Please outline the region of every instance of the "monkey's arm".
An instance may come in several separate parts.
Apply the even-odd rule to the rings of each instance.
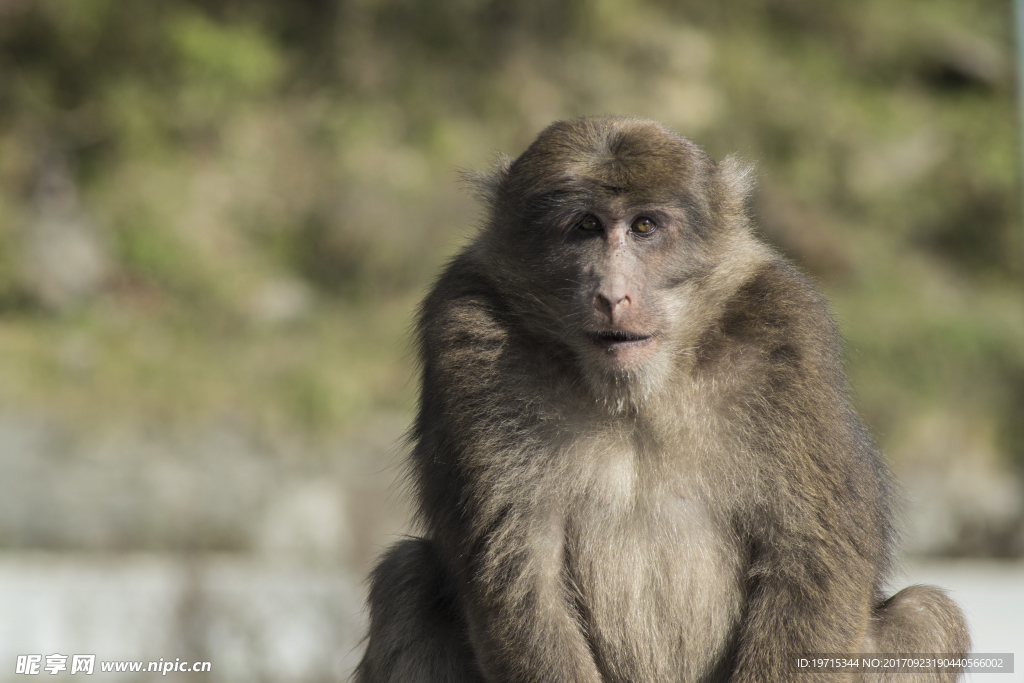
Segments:
[[[862,651],[890,550],[889,492],[885,473],[874,447],[850,406],[841,366],[839,337],[821,299],[800,275],[779,261],[757,271],[728,304],[721,322],[728,360],[715,368],[725,377],[735,367],[745,368],[731,400],[732,432],[742,434],[750,486],[733,520],[750,556],[746,582],[746,609],[738,636],[734,681],[796,680],[798,674],[790,667],[794,657],[803,653],[850,654]],[[814,680],[806,674],[800,674],[799,681]],[[837,682],[833,673],[822,679]]]
[[[433,323],[423,328],[423,386],[412,460],[423,521],[456,579],[472,645],[478,664],[489,681],[597,683],[601,678],[580,625],[563,571],[564,520],[543,463],[550,454],[536,436],[537,415],[532,394],[509,386],[510,378],[521,375],[524,362],[522,348],[508,341],[508,332],[493,301],[479,283],[456,266],[446,275],[449,297],[427,300],[422,315]]]
[[[597,683],[602,680],[581,626],[571,582],[566,580],[564,556],[565,522],[556,498],[547,494],[544,467],[537,467],[537,459],[544,456],[515,446],[519,440],[500,433],[522,416],[505,415],[504,424],[492,424],[486,439],[482,434],[458,455],[460,476],[447,477],[447,502],[435,498],[437,521],[431,533],[457,579],[459,600],[477,664],[488,681]],[[437,463],[446,457],[421,453],[417,456]],[[483,442],[485,453],[475,446]],[[441,480],[434,480],[440,493]],[[489,466],[500,461],[501,467]]]
[[[747,577],[747,610],[741,629],[734,681],[794,680],[798,677],[792,663],[797,656],[813,653],[842,656],[863,651],[888,554],[888,519],[886,485],[872,446],[844,404],[816,407],[800,406],[772,429],[758,457],[761,484],[771,487],[755,499],[742,524],[752,554]],[[821,678],[836,683],[835,673]],[[799,680],[817,680],[802,673]]]

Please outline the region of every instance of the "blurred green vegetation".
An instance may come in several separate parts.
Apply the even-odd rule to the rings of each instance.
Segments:
[[[515,155],[553,119],[591,113],[627,113],[657,118],[702,143],[716,158],[735,151],[758,163],[761,185],[752,208],[767,236],[824,284],[849,342],[851,376],[863,412],[884,445],[900,443],[905,425],[924,415],[947,415],[991,436],[991,448],[1024,467],[1024,333],[1019,162],[1010,3],[1005,0],[736,0],[732,2],[569,0],[414,2],[410,0],[151,0],[0,0],[0,375],[0,400],[6,411],[42,412],[89,424],[133,420],[172,423],[226,418],[284,431],[336,432],[383,408],[409,410],[415,387],[405,336],[414,305],[440,264],[472,229],[478,211],[458,182],[457,169],[486,167],[497,150]]]

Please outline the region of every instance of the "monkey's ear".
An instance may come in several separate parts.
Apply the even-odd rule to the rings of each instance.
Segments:
[[[483,204],[488,207],[492,207],[496,204],[500,190],[508,177],[508,173],[514,159],[507,155],[499,153],[495,159],[493,168],[490,172],[472,171],[463,171],[461,174],[463,182],[468,186],[470,192]]]
[[[742,210],[754,190],[756,183],[754,164],[742,160],[734,155],[729,155],[717,164],[715,173],[725,204],[734,206]]]

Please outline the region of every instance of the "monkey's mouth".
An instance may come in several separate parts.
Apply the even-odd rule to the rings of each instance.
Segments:
[[[599,346],[609,352],[614,352],[628,349],[644,345],[652,340],[654,336],[622,331],[600,331],[588,333],[591,340]]]

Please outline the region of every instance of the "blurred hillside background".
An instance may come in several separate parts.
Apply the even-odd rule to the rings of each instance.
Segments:
[[[734,151],[758,164],[760,185],[751,208],[766,237],[822,283],[847,339],[848,366],[859,409],[905,487],[905,549],[919,556],[1024,557],[1024,249],[1012,4],[1006,0],[635,0],[456,0],[434,3],[405,0],[0,0],[0,681],[13,674],[15,653],[93,652],[101,659],[201,658],[214,662],[204,680],[338,680],[357,655],[363,576],[405,520],[398,442],[414,407],[416,385],[407,342],[411,314],[434,274],[474,229],[479,213],[457,171],[486,168],[498,151],[516,155],[551,121],[582,114],[621,113],[656,118],[701,143],[716,159]]]

